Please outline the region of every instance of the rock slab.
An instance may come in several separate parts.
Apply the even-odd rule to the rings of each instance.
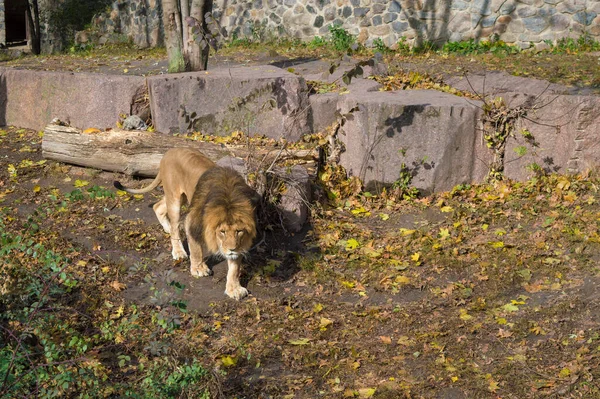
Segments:
[[[148,78],[152,116],[155,128],[159,131],[167,133],[197,131],[207,134],[226,135],[238,130],[250,135],[258,134],[277,139],[282,138],[297,140],[310,131],[307,120],[310,109],[307,86],[303,78],[273,66],[258,66],[254,67],[221,68],[207,71],[153,76]]]
[[[9,68],[0,68],[0,125],[9,124],[32,129],[41,130],[54,118],[69,122],[71,126],[85,129],[91,127],[102,129],[115,127],[120,114],[130,114],[136,92],[145,88],[145,77],[94,74],[21,70]]]
[[[410,90],[390,92],[354,91],[340,98],[339,108],[342,115],[346,115],[347,121],[340,130],[339,138],[346,148],[339,161],[350,174],[360,177],[368,189],[379,188],[392,184],[401,177],[401,172],[412,177],[410,185],[426,193],[447,190],[459,184],[481,182],[486,176],[489,155],[478,130],[481,103],[437,91],[425,90]]]

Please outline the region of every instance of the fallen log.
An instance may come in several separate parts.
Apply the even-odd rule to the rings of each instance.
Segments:
[[[313,158],[313,150],[284,151],[280,149],[249,149],[243,146],[228,146],[207,142],[197,141],[179,137],[143,131],[132,131],[117,129],[105,131],[97,131],[90,133],[58,122],[49,124],[45,127],[42,143],[42,154],[44,158],[71,164],[144,177],[152,177],[156,175],[162,155],[169,149],[176,147],[185,147],[197,149],[215,162],[226,156],[232,156],[245,159],[252,156],[268,164],[275,159],[304,159]]]

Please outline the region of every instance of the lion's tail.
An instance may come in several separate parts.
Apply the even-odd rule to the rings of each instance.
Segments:
[[[124,186],[118,181],[114,181],[114,187],[119,190],[129,192],[127,193],[136,194],[141,194],[149,192],[157,187],[158,187],[162,180],[160,176],[160,174],[158,174],[149,186],[143,188],[137,189],[129,188]]]

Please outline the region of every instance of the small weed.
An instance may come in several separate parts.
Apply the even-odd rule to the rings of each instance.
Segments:
[[[314,49],[319,48],[321,48],[327,46],[327,42],[324,38],[319,36],[315,36],[311,41],[307,43],[308,48]]]
[[[545,40],[545,43],[551,46],[550,52],[556,54],[575,54],[583,52],[598,51],[600,50],[600,43],[588,34],[585,34],[576,39],[568,37],[558,39],[554,45],[551,40]]]
[[[411,185],[412,183],[413,175],[405,163],[402,163],[401,168],[399,174],[399,178],[393,183],[391,187],[393,191],[394,191],[398,198],[409,199],[417,198],[419,194],[419,190]]]
[[[381,38],[376,38],[373,42],[373,46],[375,50],[376,51],[382,54],[388,54],[392,52],[393,52],[383,41]]]
[[[350,50],[355,42],[356,38],[340,25],[336,24],[332,24],[329,28],[331,35],[331,42],[332,46],[336,51],[341,52],[346,52]]]
[[[444,45],[441,51],[449,54],[451,53],[463,55],[468,55],[490,53],[496,55],[503,55],[516,54],[521,51],[518,47],[505,43],[504,41],[494,38],[489,41],[475,41],[473,38],[467,41],[453,42],[449,42]]]
[[[405,55],[409,55],[411,52],[411,48],[409,44],[408,45],[407,40],[405,37],[401,37],[398,41],[397,43],[397,47],[396,51],[398,54]]]

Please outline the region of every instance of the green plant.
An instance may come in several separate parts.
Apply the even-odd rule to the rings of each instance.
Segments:
[[[417,54],[421,54],[433,52],[437,50],[437,47],[435,43],[429,41],[425,41],[412,48],[412,53]]]
[[[350,50],[355,42],[356,38],[345,30],[340,24],[334,24],[329,27],[329,29],[331,36],[331,42],[332,46],[336,51],[341,52],[346,52]]]
[[[395,191],[397,196],[406,199],[410,199],[418,197],[419,193],[419,190],[411,185],[412,184],[413,174],[411,170],[407,167],[405,163],[402,163],[399,174],[399,178],[394,182],[392,184],[391,188]]]
[[[411,48],[409,44],[407,43],[407,39],[403,36],[402,38],[401,36],[397,43],[397,47],[396,52],[402,55],[407,55],[411,53]]]
[[[564,37],[556,41],[556,44],[552,44],[551,40],[546,40],[545,43],[551,46],[550,53],[560,54],[564,53],[571,54],[575,54],[582,52],[596,51],[600,50],[600,43],[588,34],[586,33],[575,39],[571,37]]]
[[[375,51],[379,52],[383,54],[387,54],[392,52],[392,50],[386,45],[385,44],[381,38],[376,38],[373,42],[373,46],[375,50]]]
[[[311,49],[317,48],[321,48],[326,46],[327,45],[327,41],[322,37],[318,36],[315,36],[312,40],[307,43],[308,48],[313,48]]]
[[[493,38],[488,41],[475,41],[473,38],[467,41],[451,42],[444,44],[441,51],[444,53],[450,53],[466,55],[489,53],[497,55],[502,55],[515,54],[521,51],[517,46],[510,45],[497,38]]]

